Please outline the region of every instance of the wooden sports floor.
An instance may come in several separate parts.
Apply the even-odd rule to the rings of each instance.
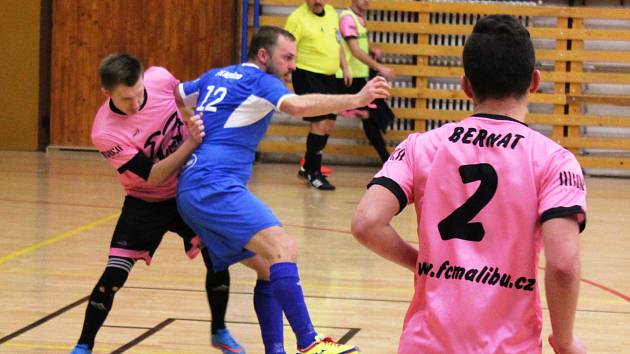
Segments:
[[[68,353],[79,336],[87,297],[104,268],[110,239],[124,194],[107,162],[95,152],[56,152],[48,153],[0,152],[0,353]],[[319,192],[307,187],[296,178],[297,165],[263,163],[256,165],[250,188],[269,205],[299,243],[300,253],[299,263],[303,287],[314,323],[321,332],[357,344],[363,353],[382,354],[395,353],[404,313],[412,293],[413,275],[375,256],[354,241],[349,232],[350,218],[375,168],[335,166],[331,181],[339,188],[334,192]],[[204,268],[201,259],[190,261],[185,257],[178,236],[167,234],[150,267],[137,263],[124,289],[117,295],[113,310],[97,338],[95,353],[219,353],[209,346],[210,317],[204,292]],[[582,236],[582,280],[576,330],[592,353],[630,353],[630,179],[588,178],[588,225]],[[231,267],[232,285],[227,318],[229,328],[251,354],[262,354],[263,350],[252,303],[252,293],[255,277],[252,271],[240,265]],[[409,242],[416,242],[414,211],[410,206],[395,220],[394,225]],[[290,327],[285,326],[286,352],[291,353],[295,343]],[[545,306],[544,336],[549,333],[549,322]],[[543,353],[552,353],[545,340]]]

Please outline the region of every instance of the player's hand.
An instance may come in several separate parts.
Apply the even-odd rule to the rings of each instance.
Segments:
[[[179,107],[178,107],[181,114],[182,122],[183,120],[186,124],[190,119],[195,113],[191,108],[183,106]]]
[[[381,49],[377,48],[370,48],[370,53],[376,61],[380,60],[382,53]]]
[[[189,119],[185,121],[189,134],[189,139],[197,144],[201,144],[202,140],[205,135],[205,127],[201,118],[201,113],[199,113],[194,115]]]
[[[391,87],[383,77],[378,76],[370,80],[366,84],[357,95],[358,95],[360,101],[359,103],[359,107],[366,106],[376,99],[389,97]]]
[[[573,337],[572,342],[565,345],[561,347],[555,340],[553,334],[551,334],[548,339],[549,343],[553,349],[556,354],[587,354],[586,346],[582,343],[580,339],[576,337]]]
[[[379,74],[384,77],[389,81],[395,80],[396,76],[394,69],[384,66],[382,66],[379,71]]]
[[[342,70],[343,74],[343,78],[344,84],[346,87],[350,87],[352,85],[352,81],[353,79],[351,74],[349,70]]]

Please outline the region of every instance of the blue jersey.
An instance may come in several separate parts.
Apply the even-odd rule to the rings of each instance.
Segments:
[[[292,94],[280,79],[261,70],[255,64],[248,63],[215,69],[209,71],[196,80],[180,84],[179,91],[188,106],[195,105],[195,113],[201,113],[205,128],[205,136],[202,143],[188,161],[180,178],[179,192],[210,183],[217,178],[226,177],[231,178],[235,177],[245,184],[249,179],[257,147],[268,127],[273,111],[278,109],[283,99]]]

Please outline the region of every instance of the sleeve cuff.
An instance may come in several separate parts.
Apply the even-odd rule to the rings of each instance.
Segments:
[[[184,92],[184,87],[183,83],[179,83],[181,84],[178,84],[178,89],[180,96],[182,99],[186,107],[193,107],[197,104],[198,93],[197,93],[190,95],[186,95],[185,90]]]
[[[280,112],[280,107],[282,103],[287,97],[296,96],[296,94],[294,93],[288,93],[280,97],[280,98],[274,108],[276,110],[274,111]]]
[[[373,178],[367,186],[368,189],[373,185],[379,185],[384,187],[394,194],[394,196],[398,199],[399,205],[399,209],[398,214],[405,208],[408,203],[407,197],[403,190],[397,182],[390,178],[386,177],[377,177]]]
[[[586,214],[580,205],[577,205],[569,207],[558,207],[549,209],[543,212],[541,216],[541,224],[549,220],[554,218],[558,218],[570,216],[583,213],[584,217],[580,223],[579,221],[579,229],[580,233],[585,229],[586,223]]]
[[[135,174],[144,180],[148,180],[153,164],[151,160],[141,151],[126,163],[117,169],[118,173],[121,174],[127,171],[129,171]]]

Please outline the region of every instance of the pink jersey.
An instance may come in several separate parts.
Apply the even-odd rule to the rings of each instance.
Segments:
[[[174,98],[173,90],[180,83],[172,74],[162,67],[150,67],[144,72],[145,100],[142,107],[136,114],[128,116],[118,110],[111,103],[110,98],[102,105],[95,116],[91,135],[93,143],[118,172],[118,178],[128,195],[150,202],[166,200],[175,197],[177,185],[176,174],[160,184],[152,184],[127,168],[132,160],[141,152],[155,164],[169,155],[178,148],[187,136],[187,131],[180,117]]]
[[[417,213],[419,250],[415,279],[415,293],[405,318],[398,353],[403,354],[432,353],[541,353],[541,337],[542,319],[537,273],[539,254],[542,247],[541,223],[552,218],[576,215],[582,231],[585,223],[585,187],[580,165],[570,152],[524,124],[505,116],[477,114],[464,120],[421,134],[412,134],[398,146],[371,184],[383,185],[395,194],[402,207],[413,202]]]
[[[355,38],[359,36],[359,32],[358,31],[357,26],[352,15],[351,14],[347,14],[340,17],[339,28],[341,34],[343,38],[350,38],[354,37]],[[366,24],[365,18],[357,14],[356,15],[360,22],[363,27],[366,27],[367,23]]]

